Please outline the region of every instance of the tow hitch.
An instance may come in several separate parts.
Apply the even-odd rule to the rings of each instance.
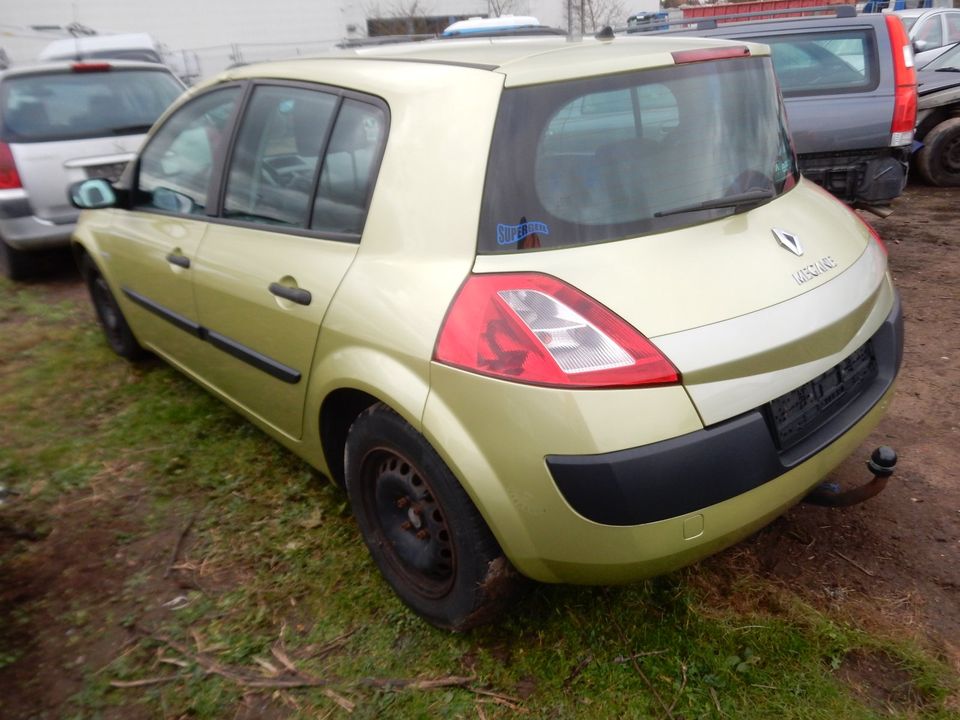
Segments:
[[[878,494],[886,487],[889,477],[893,474],[897,459],[897,455],[893,448],[886,446],[880,446],[872,452],[870,460],[866,464],[875,477],[864,485],[841,492],[835,483],[822,483],[802,500],[807,503],[831,507],[847,507],[873,497]]]

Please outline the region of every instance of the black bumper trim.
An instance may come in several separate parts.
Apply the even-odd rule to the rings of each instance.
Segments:
[[[546,458],[546,463],[561,493],[575,511],[590,520],[607,525],[624,526],[654,522],[686,514],[732,498],[769,482],[818,453],[838,439],[871,410],[892,385],[902,361],[903,323],[900,301],[897,297],[890,314],[871,340],[878,364],[878,374],[866,389],[799,444],[779,453],[763,411],[759,408],[732,419],[686,435],[645,446],[598,455],[582,456],[551,455]]]

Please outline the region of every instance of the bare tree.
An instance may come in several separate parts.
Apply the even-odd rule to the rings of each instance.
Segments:
[[[516,0],[487,0],[488,10],[488,14],[492,17],[499,17],[505,14],[513,14],[516,9]]]
[[[627,14],[622,0],[573,0],[567,4],[567,19],[569,28],[586,33],[594,33],[608,25],[615,28],[625,26]]]

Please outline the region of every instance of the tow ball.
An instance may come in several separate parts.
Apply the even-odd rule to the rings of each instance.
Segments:
[[[835,483],[822,483],[802,500],[806,503],[831,507],[847,507],[864,501],[877,495],[886,487],[888,480],[893,473],[897,460],[897,454],[893,448],[886,446],[880,446],[872,452],[870,460],[866,463],[868,468],[874,475],[873,479],[864,485],[841,492]]]

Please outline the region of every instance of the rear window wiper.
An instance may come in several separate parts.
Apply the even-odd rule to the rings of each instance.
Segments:
[[[153,126],[150,124],[137,124],[135,125],[130,125],[111,128],[111,133],[115,135],[138,134],[146,133]]]
[[[750,209],[774,197],[774,192],[770,190],[752,190],[747,192],[730,195],[724,197],[676,207],[671,209],[655,212],[653,217],[663,217],[673,215],[713,209],[732,208],[738,211]]]

